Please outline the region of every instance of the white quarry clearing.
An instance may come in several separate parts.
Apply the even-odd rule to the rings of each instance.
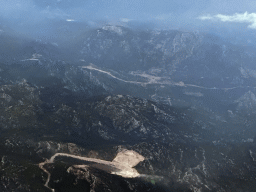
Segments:
[[[145,158],[143,156],[132,150],[124,150],[120,152],[119,152],[112,162],[93,158],[89,158],[70,154],[64,153],[57,153],[50,158],[41,163],[39,163],[39,167],[45,172],[46,172],[48,176],[45,186],[50,189],[54,192],[55,190],[49,187],[48,184],[49,183],[51,174],[44,167],[45,164],[54,163],[55,158],[60,156],[64,157],[68,157],[76,159],[85,161],[84,164],[80,165],[74,165],[73,167],[82,169],[86,169],[88,167],[92,167],[100,169],[109,173],[121,176],[127,178],[132,178],[139,177],[140,175],[135,168],[132,167],[136,166],[139,162],[144,161]],[[67,169],[68,173],[71,167]]]

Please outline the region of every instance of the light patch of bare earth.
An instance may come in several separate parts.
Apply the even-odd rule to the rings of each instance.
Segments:
[[[55,190],[49,187],[48,184],[50,180],[51,175],[49,171],[47,171],[44,167],[45,164],[54,163],[55,158],[59,156],[68,157],[85,161],[84,164],[80,165],[74,165],[74,167],[85,169],[89,166],[100,169],[109,173],[121,176],[127,178],[132,178],[139,177],[140,175],[135,168],[132,167],[136,166],[139,162],[144,161],[145,158],[143,156],[132,150],[124,150],[120,152],[119,152],[112,162],[98,159],[94,158],[90,158],[64,153],[57,153],[50,158],[49,160],[47,159],[43,162],[38,164],[40,165],[39,166],[48,176],[45,186],[54,192]],[[68,173],[70,168],[67,169]]]

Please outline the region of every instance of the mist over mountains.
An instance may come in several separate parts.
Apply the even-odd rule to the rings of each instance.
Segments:
[[[252,42],[243,44],[233,39],[204,31],[155,28],[148,21],[143,28],[139,21],[118,19],[112,24],[105,19],[85,22],[74,19],[68,12],[84,1],[80,1],[73,7],[69,6],[71,1],[29,1],[22,6],[32,6],[42,14],[48,15],[37,24],[19,23],[12,29],[12,24],[5,24],[6,20],[3,16],[0,28],[0,141],[1,174],[0,187],[1,191],[71,191],[225,191],[255,191],[256,150],[255,141],[256,109],[255,83],[256,73],[255,63],[256,51],[252,46]],[[140,174],[138,178],[126,178],[108,173],[96,166],[89,166],[84,169],[77,168],[77,164],[87,164],[76,159],[61,157],[55,161],[44,166],[45,171],[37,165],[57,153],[63,153],[109,161],[124,149],[133,150],[146,158],[135,167]],[[47,171],[51,176],[49,181]],[[18,17],[12,21],[19,21]],[[48,187],[44,186],[48,180]]]

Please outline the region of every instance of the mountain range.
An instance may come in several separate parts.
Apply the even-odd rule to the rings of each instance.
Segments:
[[[0,143],[1,173],[0,187],[1,191],[67,191],[195,191],[255,191],[256,150],[255,141],[256,130],[255,89],[256,68],[254,64],[256,53],[254,49],[230,43],[214,35],[197,32],[185,32],[174,30],[136,30],[122,26],[106,25],[100,28],[86,30],[69,38],[70,43],[50,42],[30,39],[18,36],[3,28],[0,34]],[[135,167],[141,177],[136,178],[127,178],[109,173],[90,165],[83,169],[76,166],[82,163],[78,159],[62,157],[57,158],[55,162],[44,165],[44,169],[52,175],[47,186],[51,188],[46,188],[47,175],[45,171],[39,168],[39,164],[57,153],[61,153],[110,161],[122,150],[132,150],[146,158]]]

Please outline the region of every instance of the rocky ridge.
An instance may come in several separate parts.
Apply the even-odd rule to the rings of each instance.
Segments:
[[[142,177],[138,179],[126,179],[104,172],[94,167],[79,168],[76,161],[60,157],[52,163],[43,167],[52,175],[49,186],[57,191],[78,191],[84,189],[91,191],[229,191],[254,191],[256,187],[255,178],[255,130],[254,89],[250,82],[254,79],[251,63],[254,59],[253,53],[249,58],[245,51],[229,44],[224,46],[222,41],[215,37],[194,33],[171,31],[136,32],[120,26],[106,26],[100,29],[88,31],[76,57],[83,60],[70,64],[60,59],[53,58],[58,54],[51,49],[57,48],[48,44],[30,43],[31,51],[14,61],[0,65],[0,137],[1,177],[0,190],[5,191],[51,191],[43,185],[47,180],[47,174],[39,168],[39,164],[57,153],[62,153],[110,161],[123,149],[133,150],[145,157],[145,161],[139,163],[136,168]],[[222,67],[226,70],[228,79],[218,72]],[[201,74],[207,74],[210,80],[219,80],[207,85],[206,76]],[[214,110],[213,106],[221,107],[225,113],[220,110]],[[211,61],[216,61],[216,66],[212,65]],[[204,105],[211,100],[212,105]]]

